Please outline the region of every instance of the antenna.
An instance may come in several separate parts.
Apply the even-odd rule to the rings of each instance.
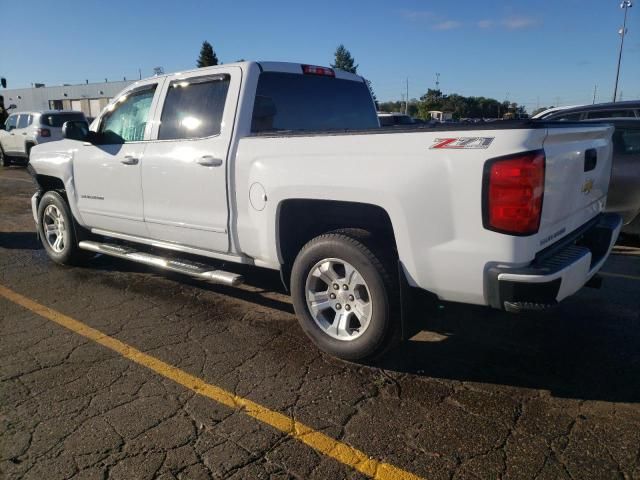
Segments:
[[[440,82],[439,83],[440,73],[435,72],[436,80],[435,84],[436,90],[439,90],[439,86]]]

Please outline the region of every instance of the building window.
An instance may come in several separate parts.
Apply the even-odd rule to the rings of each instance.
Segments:
[[[63,108],[63,104],[62,100],[49,100],[49,109],[52,110],[62,110]]]

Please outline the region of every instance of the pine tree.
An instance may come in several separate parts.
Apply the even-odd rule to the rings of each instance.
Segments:
[[[214,51],[212,45],[208,41],[204,41],[201,48],[199,57],[197,61],[197,67],[199,68],[218,65],[218,59]]]
[[[335,52],[335,63],[331,65],[331,68],[338,69],[352,73],[356,73],[358,65],[354,65],[355,61],[350,52],[345,48],[343,44],[340,44],[337,48]]]

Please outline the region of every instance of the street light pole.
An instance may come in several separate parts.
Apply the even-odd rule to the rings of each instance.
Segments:
[[[616,102],[617,93],[621,61],[624,39],[626,32],[626,23],[628,8],[632,7],[632,3],[631,0],[623,0],[619,7],[624,10],[624,16],[623,27],[618,31],[621,37],[621,41],[619,51],[615,84],[613,98],[613,102]]]

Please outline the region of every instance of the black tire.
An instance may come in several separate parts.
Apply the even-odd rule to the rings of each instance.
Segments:
[[[348,361],[370,361],[382,355],[399,337],[400,318],[395,315],[398,310],[399,299],[396,269],[394,262],[396,255],[393,248],[382,249],[376,246],[370,233],[363,230],[348,229],[332,232],[316,237],[304,246],[295,260],[291,275],[291,293],[295,311],[302,329],[318,348],[332,355]],[[325,259],[333,258],[348,262],[358,271],[368,286],[372,312],[368,326],[359,337],[347,341],[334,338],[319,326],[309,309],[306,298],[307,292],[307,278],[313,268]]]
[[[77,229],[68,205],[65,199],[57,192],[53,191],[49,191],[41,198],[38,208],[38,232],[44,248],[47,254],[54,262],[65,265],[82,265],[95,255],[78,247]],[[45,212],[49,206],[54,206],[63,221],[64,241],[59,252],[52,246],[45,231],[45,224],[50,221],[50,217],[45,221]]]
[[[11,166],[10,165],[10,161],[9,159],[4,152],[1,146],[0,147],[0,166],[5,167]]]
[[[30,143],[29,143],[25,145],[26,159],[26,164],[28,165],[30,161],[30,154],[32,147],[33,149],[34,144]]]

